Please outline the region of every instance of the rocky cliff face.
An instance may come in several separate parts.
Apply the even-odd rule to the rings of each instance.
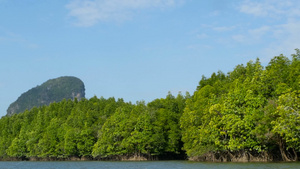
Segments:
[[[41,85],[31,89],[21,95],[16,101],[11,104],[7,110],[7,115],[11,115],[16,113],[20,113],[26,110],[26,109],[30,110],[32,108],[36,106],[37,107],[45,105],[48,105],[53,102],[58,102],[63,100],[64,99],[72,99],[72,100],[76,98],[80,100],[80,99],[85,97],[85,89],[84,84],[79,78],[68,76],[63,76],[65,77],[60,77],[55,79],[51,79],[47,81]]]

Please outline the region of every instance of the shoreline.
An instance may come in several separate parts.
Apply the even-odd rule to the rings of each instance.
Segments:
[[[134,162],[149,161],[180,161],[197,162],[218,163],[259,163],[280,162],[299,162],[297,161],[285,161],[277,159],[276,160],[272,159],[254,158],[250,159],[245,157],[236,158],[228,159],[221,158],[217,159],[209,159],[206,157],[194,157],[186,159],[160,159],[156,158],[148,159],[144,157],[132,156],[130,157],[117,157],[101,158],[81,157],[69,157],[65,158],[49,157],[28,157],[30,158],[25,157],[17,158],[18,157],[0,158],[0,162],[26,161],[35,162],[42,162],[63,161],[93,161],[112,161],[110,162],[117,161],[130,161]]]
[[[95,157],[95,158],[87,156],[81,157],[74,156],[68,157],[13,157],[1,158],[0,156],[0,161],[156,161],[175,160],[181,161],[184,160],[188,160],[186,159],[170,157],[149,156],[142,156],[134,155],[132,156],[120,156],[100,157]]]

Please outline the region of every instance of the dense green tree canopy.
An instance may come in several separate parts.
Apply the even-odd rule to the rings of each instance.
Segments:
[[[45,106],[28,110],[23,113],[3,117],[0,121],[0,157],[5,158],[11,157],[22,158],[38,157],[39,158],[56,158],[83,157],[108,158],[118,156],[141,156],[145,155],[150,156],[157,156],[166,153],[172,153],[177,154],[182,153],[181,146],[181,133],[179,125],[179,120],[185,106],[185,102],[186,98],[180,94],[176,98],[170,94],[164,99],[158,99],[146,105],[143,101],[136,104],[126,103],[121,99],[116,100],[112,98],[107,99],[94,97],[90,99],[74,100],[65,100]]]
[[[188,156],[197,157],[205,156],[210,153],[223,153],[228,154],[237,153],[259,154],[268,153],[280,150],[283,161],[296,160],[299,152],[299,118],[300,92],[299,88],[300,84],[299,78],[300,60],[299,50],[297,49],[296,54],[292,55],[292,60],[282,55],[274,57],[264,69],[258,59],[255,62],[249,61],[246,66],[239,65],[225,76],[222,72],[213,73],[210,78],[203,77],[192,98],[187,101],[187,105],[181,119],[182,138],[184,143],[184,150],[186,150]]]
[[[220,71],[214,73],[208,78],[203,76],[192,97],[188,93],[184,96],[180,92],[176,97],[169,93],[166,98],[156,99],[146,104],[142,101],[135,104],[126,102],[122,99],[93,97],[89,99],[73,100],[64,100],[47,106],[35,107],[22,113],[0,118],[0,158],[28,158],[32,157],[43,158],[56,158],[87,157],[99,159],[136,156],[141,157],[181,156],[185,154],[192,159],[208,159],[212,157],[227,160],[247,156],[249,160],[255,156],[264,159],[274,159],[278,153],[281,160],[290,161],[298,160],[300,151],[300,52],[297,48],[291,59],[282,55],[274,57],[264,69],[259,60],[249,62],[245,65],[238,65],[230,72],[226,74]]]

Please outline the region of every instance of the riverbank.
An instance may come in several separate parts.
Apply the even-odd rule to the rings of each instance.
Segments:
[[[135,156],[114,156],[102,158],[100,157],[95,158],[89,157],[75,157],[77,156],[63,158],[51,157],[18,157],[0,158],[0,161],[164,161],[169,160],[180,161],[185,160],[183,161],[205,162],[213,162],[220,163],[225,162],[223,163],[232,162],[238,163],[257,162],[284,162],[281,157],[276,156],[276,157],[268,155],[264,156],[258,155],[260,156],[256,156],[249,154],[244,153],[246,154],[235,155],[223,154],[224,155],[216,154],[208,154],[201,156],[185,158],[186,159],[164,158],[155,157]]]
[[[173,154],[171,155],[161,155],[157,156],[143,155],[122,156],[117,156],[99,157],[101,156],[97,157],[94,158],[90,156],[86,156],[80,157],[76,156],[66,157],[14,157],[0,158],[0,161],[155,161],[174,160],[185,160],[188,158],[184,155],[180,154]]]
[[[272,155],[266,153],[262,154],[258,154],[242,153],[237,154],[225,153],[208,153],[202,156],[191,157],[190,156],[189,161],[209,162],[269,162],[284,161],[279,157],[275,157]]]

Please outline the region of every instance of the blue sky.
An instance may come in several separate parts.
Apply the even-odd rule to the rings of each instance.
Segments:
[[[86,98],[97,96],[122,98],[126,101],[151,101],[157,98],[164,98],[170,90],[174,96],[180,91],[193,93],[202,75],[209,76],[214,72],[220,70],[226,73],[234,69],[237,64],[244,64],[259,57],[263,65],[267,64],[272,57],[281,54],[288,56],[293,53],[295,48],[300,48],[300,1],[296,0],[136,0],[47,0],[40,1],[31,0],[0,0],[0,116],[5,115],[9,104],[16,100],[22,93],[50,79],[62,76],[75,76],[84,81],[86,89]]]

